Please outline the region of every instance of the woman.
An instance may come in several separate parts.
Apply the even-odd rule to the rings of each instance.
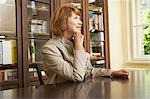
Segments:
[[[82,22],[80,18],[80,11],[76,8],[70,5],[66,5],[64,6],[63,6],[57,10],[52,18],[52,22],[51,27],[53,33],[53,37],[44,45],[42,51],[44,66],[48,75],[48,79],[46,83],[46,84],[50,84],[59,83],[67,81],[79,82],[89,77],[102,76],[128,76],[128,72],[124,70],[114,71],[108,69],[94,68],[91,64],[91,60],[98,60],[102,58],[100,56],[90,57],[89,53],[85,52],[83,45],[84,36],[83,36],[81,32],[82,26]]]

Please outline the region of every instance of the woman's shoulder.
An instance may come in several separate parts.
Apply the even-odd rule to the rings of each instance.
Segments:
[[[44,47],[49,46],[55,46],[60,42],[56,39],[51,38],[45,43]]]
[[[51,38],[44,44],[43,48],[47,47],[50,48],[59,47],[62,46],[60,47],[64,46],[60,39],[56,38]]]
[[[42,53],[46,53],[57,54],[55,53],[59,54],[57,53],[62,54],[59,52],[61,51],[59,50],[64,48],[64,46],[58,39],[54,39],[52,38],[48,40],[42,48]]]

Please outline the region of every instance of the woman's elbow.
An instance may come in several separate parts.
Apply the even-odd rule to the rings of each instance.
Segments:
[[[83,82],[84,81],[84,77],[78,76],[80,77],[74,77],[73,81],[76,82]]]

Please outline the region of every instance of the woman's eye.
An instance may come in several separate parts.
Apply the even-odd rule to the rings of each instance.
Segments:
[[[77,19],[79,17],[74,17],[74,19]]]

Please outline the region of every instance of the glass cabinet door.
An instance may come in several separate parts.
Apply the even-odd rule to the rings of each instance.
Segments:
[[[18,42],[16,27],[16,1],[14,0],[0,0],[0,31],[0,83],[4,81],[16,80],[17,78],[17,40]]]
[[[100,55],[102,56],[102,60],[93,62],[94,66],[98,67],[100,66],[104,66],[105,64],[105,39],[104,24],[103,17],[104,19],[103,12],[103,0],[89,0],[89,24],[90,40],[90,51],[91,55]]]
[[[50,27],[51,6],[49,1],[51,0],[29,0],[28,3],[27,7],[28,7],[29,24],[28,25],[28,35],[29,39],[28,44],[29,45],[28,50],[28,57],[29,63],[30,65],[35,64],[41,65],[42,63],[42,61],[41,50],[43,46],[51,36]],[[37,75],[37,71],[33,68],[29,68],[29,76],[32,77],[36,77]]]

